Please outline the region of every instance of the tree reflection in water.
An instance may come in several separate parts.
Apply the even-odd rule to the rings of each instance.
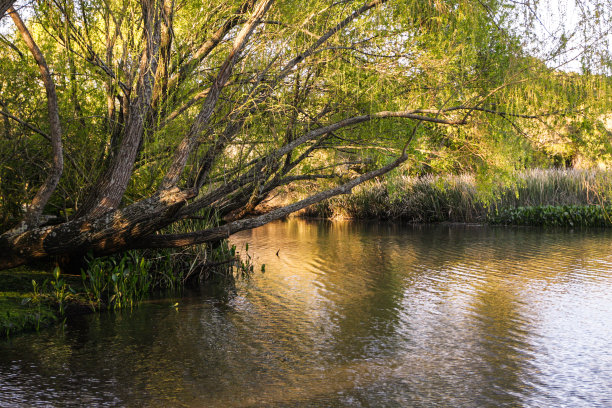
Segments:
[[[291,220],[268,225],[232,238],[239,247],[247,241],[258,262],[266,263],[266,272],[238,282],[235,288],[206,288],[179,299],[153,300],[132,312],[87,316],[65,328],[20,336],[0,345],[0,405],[50,404],[212,406],[432,406],[506,406],[562,404],[604,406],[612,399],[608,377],[612,370],[609,337],[612,291],[610,231],[581,232],[453,226],[410,227],[386,223],[314,222]],[[178,310],[169,306],[179,301]]]

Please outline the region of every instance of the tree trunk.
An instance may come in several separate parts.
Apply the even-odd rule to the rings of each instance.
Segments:
[[[121,209],[109,212],[97,217],[80,218],[58,225],[30,229],[23,232],[9,232],[0,236],[0,251],[3,255],[0,261],[0,269],[10,268],[38,260],[48,260],[54,257],[85,253],[90,251],[96,254],[110,254],[128,248],[136,240],[153,234],[157,231],[175,220],[176,213],[190,199],[195,195],[192,190],[182,191],[176,188],[156,193],[151,197]]]

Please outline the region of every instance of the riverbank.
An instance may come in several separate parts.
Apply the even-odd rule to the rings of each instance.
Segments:
[[[106,310],[126,309],[136,306],[152,293],[179,293],[184,287],[202,282],[232,282],[236,276],[246,276],[253,272],[254,265],[247,249],[242,254],[225,241],[214,248],[208,248],[204,245],[180,250],[140,251],[130,251],[112,256],[93,258],[87,257],[79,274],[60,273],[60,268],[50,264],[32,268],[24,267],[0,271],[0,336],[8,337],[21,332],[37,330],[76,315]]]
[[[537,169],[491,180],[479,180],[474,175],[416,177],[394,174],[381,181],[373,181],[356,187],[351,195],[338,196],[310,207],[302,212],[300,216],[338,219],[391,219],[414,223],[430,223],[445,222],[511,224],[515,225],[588,226],[610,226],[607,207],[612,204],[612,173],[604,171],[565,169]]]
[[[50,304],[41,302],[31,302],[35,289],[45,281],[52,279],[52,270],[25,268],[21,267],[16,269],[0,271],[0,336],[7,337],[19,332],[35,330],[55,323],[58,318],[56,310]]]
[[[555,169],[551,170],[532,170],[513,177],[500,178],[484,184],[472,175],[411,177],[395,174],[382,181],[375,181],[356,187],[352,195],[338,196],[308,208],[298,215],[309,217],[340,219],[391,219],[411,223],[468,223],[568,227],[611,227],[612,204],[608,197],[612,197],[612,173],[602,171]],[[89,261],[89,268],[81,275],[54,275],[52,267],[36,269],[22,268],[0,272],[0,335],[7,336],[23,331],[33,330],[55,323],[66,315],[66,308],[82,312],[106,307],[115,308],[132,307],[153,290],[181,288],[189,279],[202,280],[236,274],[246,275],[254,270],[248,251],[242,257],[226,242],[217,248],[196,247],[178,251],[137,252],[131,251],[120,256],[100,258]],[[184,226],[187,230],[198,226]]]

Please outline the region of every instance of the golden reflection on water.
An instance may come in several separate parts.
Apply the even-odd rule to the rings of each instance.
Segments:
[[[612,406],[611,325],[612,305],[612,234],[608,232],[581,232],[451,226],[413,227],[387,223],[313,222],[289,219],[231,237],[239,250],[247,244],[257,263],[266,263],[266,274],[257,273],[233,289],[153,302],[132,312],[91,316],[63,331],[51,331],[39,336],[24,336],[0,348],[0,406],[9,401],[59,403],[69,401],[88,405],[221,407],[276,406],[580,406]],[[178,309],[168,307],[178,300]]]
[[[453,396],[443,391],[436,397],[448,403],[471,401],[481,404],[500,404],[519,405],[533,389],[546,386],[546,378],[539,378],[535,364],[547,319],[547,299],[582,287],[597,286],[596,295],[604,294],[600,287],[602,279],[610,285],[612,243],[609,233],[591,234],[581,232],[492,229],[481,227],[424,227],[405,230],[391,224],[356,224],[349,222],[324,223],[289,220],[280,227],[273,224],[235,237],[235,243],[248,242],[273,275],[260,284],[275,292],[279,281],[291,282],[279,291],[300,298],[300,308],[295,312],[332,330],[333,343],[326,346],[330,353],[338,357],[333,369],[366,372],[374,383],[381,380],[397,381],[419,377],[416,394],[431,395],[431,389],[447,390],[454,380],[463,382]],[[378,356],[376,363],[350,365],[343,365],[366,355]],[[611,313],[610,296],[604,296],[602,308]],[[580,304],[566,305],[562,307],[580,308]]]

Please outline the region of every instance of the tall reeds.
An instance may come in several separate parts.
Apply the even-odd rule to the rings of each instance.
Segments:
[[[482,222],[509,208],[542,206],[591,205],[604,205],[611,204],[612,192],[612,173],[603,171],[568,169],[535,169],[520,173],[503,181],[495,182],[484,186],[472,175],[427,176],[417,177],[402,175],[393,175],[382,181],[374,181],[357,187],[352,194],[333,198],[308,209],[303,215],[333,218],[358,218],[401,219],[416,223],[439,222]]]

